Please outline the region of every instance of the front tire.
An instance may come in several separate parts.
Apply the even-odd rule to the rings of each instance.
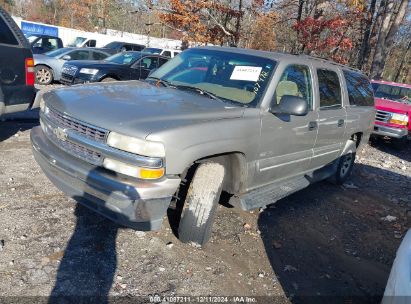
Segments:
[[[225,174],[225,170],[224,166],[218,163],[211,162],[202,164],[197,168],[189,188],[184,205],[182,216],[179,226],[178,233],[180,241],[186,243],[190,243],[196,246],[202,246],[207,243],[211,236],[212,226],[220,197],[222,189]]]
[[[50,84],[53,80],[53,74],[52,70],[48,67],[43,65],[39,65],[35,67],[35,71],[36,83],[42,85],[46,85]]]

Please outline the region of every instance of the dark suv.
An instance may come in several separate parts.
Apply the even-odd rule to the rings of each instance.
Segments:
[[[35,82],[34,67],[34,62],[32,52],[29,43],[17,25],[7,12],[0,7],[0,116],[3,114],[26,110],[33,100],[35,95],[34,80]]]
[[[104,46],[104,48],[115,50],[116,52],[133,51],[140,51],[144,49],[146,47],[143,45],[138,44],[123,42],[117,41],[113,41]]]

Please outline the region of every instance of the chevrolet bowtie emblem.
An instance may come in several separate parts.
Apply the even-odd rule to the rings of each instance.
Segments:
[[[66,131],[63,129],[59,127],[58,127],[53,130],[54,135],[60,140],[62,141],[66,141],[68,136],[67,135]]]

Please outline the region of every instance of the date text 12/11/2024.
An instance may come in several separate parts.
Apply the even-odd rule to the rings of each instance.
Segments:
[[[241,296],[229,296],[231,297],[223,296],[193,296],[195,297],[187,296],[161,296],[156,294],[154,295],[149,295],[149,299],[150,303],[257,303],[257,299],[255,297]]]

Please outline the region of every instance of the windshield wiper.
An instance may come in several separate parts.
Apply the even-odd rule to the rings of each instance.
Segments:
[[[202,88],[192,86],[184,85],[176,85],[174,84],[172,85],[179,89],[185,89],[192,90],[202,95],[205,95],[212,99],[217,100],[223,102],[223,100],[214,94],[205,90],[201,89]]]
[[[150,79],[154,80],[158,83],[162,84],[165,87],[170,87],[170,85],[169,81],[156,77],[147,77],[147,80],[151,80]]]

